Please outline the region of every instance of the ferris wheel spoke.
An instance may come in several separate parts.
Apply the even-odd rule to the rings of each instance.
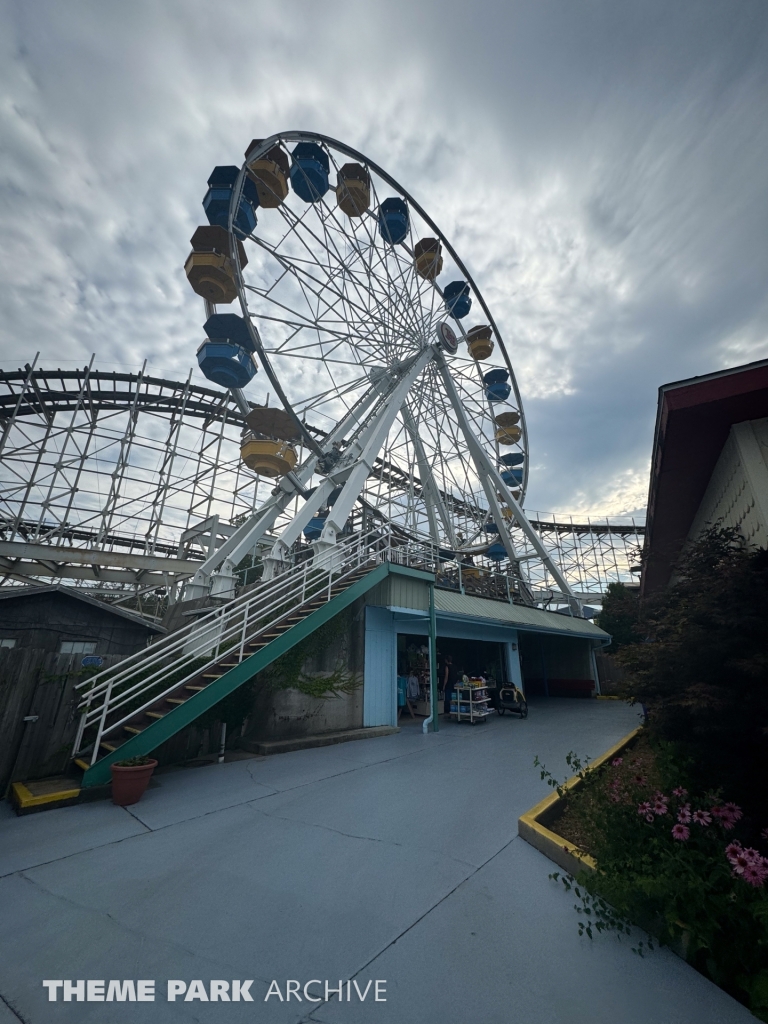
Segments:
[[[308,272],[297,263],[275,250],[262,238],[257,238],[257,242],[262,248],[273,256],[284,269],[291,273],[299,286],[303,291],[307,288],[319,305],[323,305],[329,308],[333,308],[328,298],[323,295],[326,285],[323,281]],[[358,316],[368,316],[369,312],[360,306],[354,309]],[[330,293],[337,299],[344,295],[333,288],[329,288]],[[305,292],[304,293],[305,300],[309,309],[314,309]],[[380,321],[382,328],[386,326],[383,321]],[[312,263],[311,266],[316,267],[318,263]],[[314,319],[318,319],[316,313]]]

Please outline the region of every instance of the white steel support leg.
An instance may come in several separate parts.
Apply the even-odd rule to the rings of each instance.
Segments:
[[[430,534],[435,545],[439,547],[441,543],[436,513],[439,517],[443,527],[444,535],[452,548],[457,545],[452,523],[447,512],[430,466],[419,434],[417,425],[406,400],[401,409],[401,416],[414,446],[430,528]]]
[[[555,580],[563,595],[567,597],[572,607],[579,609],[578,601],[566,579],[554,563],[519,505],[502,479],[496,467],[473,432],[469,422],[442,352],[436,352],[436,361],[448,395],[458,419],[460,426],[500,531],[500,537],[510,558],[517,558],[508,530],[502,528],[504,521],[501,508],[495,493],[500,493],[523,532]]]
[[[327,477],[315,490],[296,515],[280,535],[273,546],[268,556],[264,557],[264,573],[262,578],[266,580],[271,579],[276,573],[279,567],[286,561],[286,557],[291,547],[298,539],[304,527],[308,524],[315,514],[327,501],[330,495],[337,485]]]
[[[207,591],[211,575],[227,561],[234,565],[238,564],[258,542],[273,526],[278,517],[295,497],[297,488],[284,478],[281,482],[279,493],[271,497],[214,552],[201,565],[191,583]],[[377,388],[372,386],[355,404],[349,412],[325,439],[322,446],[325,452],[331,451],[334,442],[342,439],[348,431],[358,424],[379,395]],[[292,474],[302,486],[310,480],[317,466],[317,456],[311,453]]]
[[[364,485],[371,472],[375,460],[414,382],[434,357],[435,349],[431,346],[422,351],[405,371],[397,383],[382,403],[334,473],[332,478],[338,483],[345,479],[343,490],[330,511],[320,538],[316,543],[317,551],[335,545],[337,536],[341,532]]]

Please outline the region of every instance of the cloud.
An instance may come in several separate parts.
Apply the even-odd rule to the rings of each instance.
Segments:
[[[194,0],[113,4],[34,0],[6,6],[1,26],[0,127],[4,156],[0,182],[0,274],[0,349],[3,367],[22,365],[39,348],[43,365],[83,365],[95,351],[99,366],[138,369],[145,358],[154,373],[186,378],[201,336],[201,306],[184,279],[183,266],[210,170],[217,163],[239,162],[250,138],[286,128],[309,128],[340,138],[381,164],[417,198],[453,242],[495,314],[513,359],[527,412],[532,454],[530,507],[615,512],[643,506],[658,385],[768,354],[768,199],[766,195],[768,22],[763,3],[614,4],[597,0],[576,5],[550,0],[375,4],[345,2],[272,4],[239,0],[213,5]]]

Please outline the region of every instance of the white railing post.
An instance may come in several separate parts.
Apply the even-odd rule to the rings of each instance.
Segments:
[[[243,658],[246,634],[251,603],[249,599],[246,605],[243,614],[243,621],[241,633],[241,639],[239,653],[239,661],[242,662]]]
[[[91,765],[93,765],[97,759],[101,740],[104,730],[106,720],[109,710],[109,705],[114,682],[112,679],[108,685],[104,696],[103,709],[96,736],[91,760]]]

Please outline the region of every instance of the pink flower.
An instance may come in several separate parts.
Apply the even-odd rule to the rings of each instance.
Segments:
[[[719,818],[723,827],[727,830],[732,830],[737,822],[743,815],[741,810],[735,803],[728,803],[717,809]],[[715,810],[713,807],[713,816]]]
[[[755,887],[761,887],[768,878],[768,859],[764,858],[753,848],[741,849],[737,843],[733,843],[726,849],[726,854],[732,865],[732,871],[735,876],[740,877],[749,884]]]
[[[623,763],[623,759],[622,757],[618,757],[613,760],[612,760],[611,764],[613,767],[617,767],[621,765]]]
[[[672,829],[672,835],[675,840],[687,840],[690,836],[690,832],[689,828],[682,824],[675,824]]]
[[[654,815],[652,814],[647,814],[646,817],[646,821],[649,822],[653,822],[654,820]]]
[[[729,858],[732,865],[733,872],[738,875],[742,875],[747,867],[753,866],[752,859],[744,850],[740,850]]]
[[[768,867],[764,869],[760,866],[754,865],[747,865],[744,869],[742,875],[743,879],[754,887],[762,887],[768,874]]]
[[[709,812],[701,810],[698,810],[694,812],[693,811],[692,820],[698,824],[704,827],[708,826],[711,822],[712,818]]]
[[[647,780],[646,777],[640,774],[636,774],[633,778],[634,783],[639,786],[645,785]]]
[[[687,790],[682,787],[677,787],[672,791],[674,796],[681,798],[687,795]]]
[[[736,857],[743,852],[740,842],[734,841],[725,848],[725,854],[727,858],[732,864],[736,864]]]
[[[743,812],[739,806],[732,802],[729,802],[724,805],[724,810],[727,811],[735,823],[743,817]]]
[[[764,828],[761,832],[761,838],[768,840],[768,827]]]
[[[677,816],[678,822],[685,824],[690,823],[691,819],[690,803],[687,803],[679,808]]]
[[[638,814],[643,815],[648,815],[651,811],[651,804],[648,802],[643,802],[638,805]],[[651,820],[653,820],[651,815]]]

